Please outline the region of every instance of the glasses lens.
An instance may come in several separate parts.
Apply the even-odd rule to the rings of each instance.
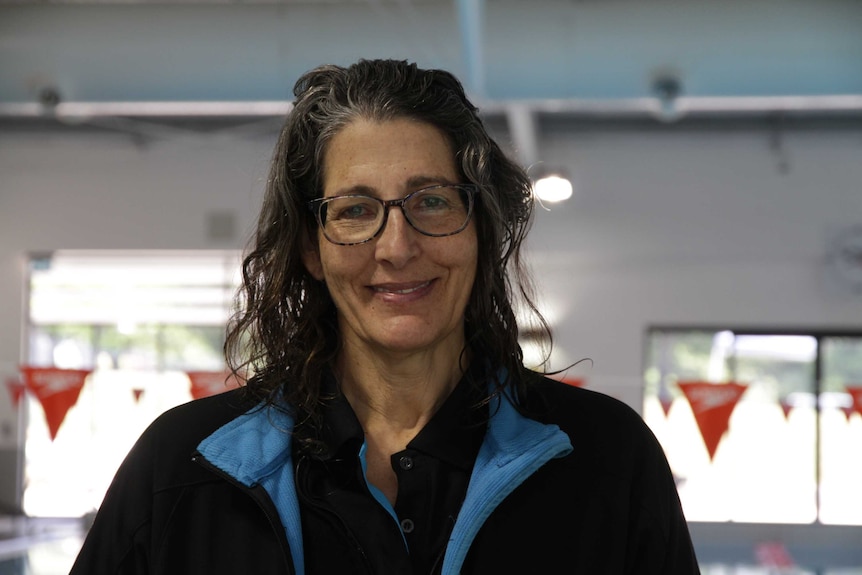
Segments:
[[[469,219],[471,196],[467,191],[453,186],[438,186],[416,192],[408,197],[404,207],[407,216],[414,227],[419,231],[427,235],[442,236],[453,234],[462,230]]]
[[[321,207],[321,217],[325,234],[330,241],[347,244],[367,241],[377,233],[383,216],[384,209],[380,202],[373,198],[359,195],[339,197],[324,201]]]

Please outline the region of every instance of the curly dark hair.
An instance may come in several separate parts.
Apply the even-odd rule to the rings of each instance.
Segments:
[[[302,263],[302,246],[317,241],[316,222],[306,203],[322,195],[322,167],[326,147],[336,133],[355,119],[383,121],[404,117],[437,126],[451,140],[462,179],[479,187],[474,214],[480,251],[476,278],[466,310],[465,339],[472,355],[508,371],[509,378],[495,383],[493,394],[512,384],[517,398],[526,392],[515,307],[528,310],[550,351],[551,331],[534,304],[531,279],[521,259],[521,246],[533,219],[532,183],[523,169],[507,158],[487,132],[473,104],[468,99],[460,82],[448,71],[418,68],[415,64],[397,60],[361,60],[348,67],[325,65],[305,73],[294,86],[295,100],[276,145],[256,231],[242,263],[242,286],[237,296],[239,310],[229,323],[224,350],[226,359],[234,375],[250,373],[244,386],[258,399],[271,404],[280,396],[288,405],[315,419],[319,412],[321,380],[328,366],[334,365],[339,343],[335,308],[325,285],[312,277]]]

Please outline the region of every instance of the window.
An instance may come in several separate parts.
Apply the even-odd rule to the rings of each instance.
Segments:
[[[738,522],[862,524],[862,507],[856,486],[862,484],[862,462],[852,454],[862,452],[862,415],[852,412],[851,388],[862,383],[862,334],[777,333],[745,331],[653,329],[648,334],[645,378],[644,417],[662,443],[674,472],[687,518],[692,521],[733,521]],[[719,425],[720,441],[711,455],[705,440],[706,415],[683,390],[687,382],[738,384],[741,394],[723,422],[710,421],[709,425]]]
[[[91,370],[74,405],[69,410],[52,439],[42,404],[30,395],[26,401],[26,428],[23,508],[29,516],[74,517],[97,509],[119,464],[145,427],[159,414],[193,398],[188,371],[223,372],[222,353],[224,327],[231,312],[238,281],[239,253],[231,251],[61,251],[45,256],[33,256],[30,261],[30,285],[27,359],[30,366]]]

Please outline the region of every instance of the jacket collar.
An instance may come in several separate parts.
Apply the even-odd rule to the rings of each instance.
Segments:
[[[244,485],[251,487],[273,473],[290,459],[290,438],[294,425],[293,417],[285,411],[274,406],[258,406],[223,426],[202,441],[198,447],[199,452],[211,463]]]
[[[551,459],[565,456],[573,450],[568,436],[555,425],[545,424],[526,417],[517,411],[506,391],[493,398],[490,407],[490,418],[487,431],[476,461],[465,500],[444,559],[443,573],[457,573],[476,534],[484,521],[502,500],[535,471]],[[218,429],[199,445],[199,452],[214,465],[247,487],[262,485],[273,499],[285,527],[297,574],[304,573],[301,524],[294,480],[291,453],[291,435],[295,422],[288,412],[273,406],[259,406]],[[505,371],[499,376],[505,378]]]

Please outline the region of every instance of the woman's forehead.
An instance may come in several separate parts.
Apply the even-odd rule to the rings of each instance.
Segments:
[[[458,183],[458,171],[454,151],[447,136],[437,127],[429,123],[404,118],[383,121],[360,119],[348,124],[332,137],[324,153],[322,171],[322,182],[325,195],[340,195],[353,188],[388,188],[399,187],[405,190],[415,189],[422,186],[446,183]]]

